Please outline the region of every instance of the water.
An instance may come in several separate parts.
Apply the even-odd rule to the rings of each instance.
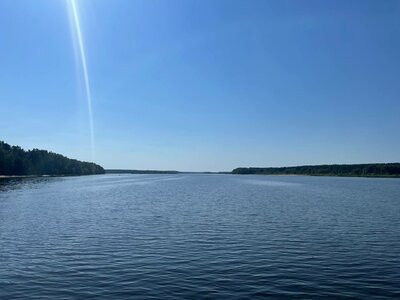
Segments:
[[[400,179],[379,179],[316,177],[208,175],[102,175],[81,177],[0,180],[0,299],[258,299],[280,299],[284,298],[315,299],[328,298],[389,299],[400,298]]]

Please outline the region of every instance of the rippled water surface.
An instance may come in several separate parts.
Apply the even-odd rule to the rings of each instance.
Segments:
[[[369,299],[400,299],[400,179],[383,179],[283,176],[187,175],[109,175],[61,178],[0,179],[0,299],[208,299],[294,299],[348,298]]]

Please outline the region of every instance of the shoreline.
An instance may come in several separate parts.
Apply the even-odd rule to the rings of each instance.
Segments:
[[[0,175],[0,179],[18,178],[36,177],[39,177],[35,175]]]
[[[0,179],[9,179],[28,178],[51,177],[76,177],[81,176],[104,175],[174,175],[178,174],[183,175],[187,174],[194,175],[224,175],[255,176],[278,176],[276,177],[282,176],[295,177],[299,176],[322,177],[328,177],[351,178],[387,178],[400,179],[400,176],[394,175],[395,176],[385,175],[323,175],[317,174],[319,175],[305,174],[245,174],[223,173],[219,173],[214,174],[210,173],[198,173],[182,172],[174,174],[152,173],[145,174],[137,173],[114,173],[96,174],[74,175],[0,175]]]
[[[66,174],[62,175],[0,175],[0,179],[11,179],[16,178],[14,179],[21,178],[29,178],[48,177],[69,177],[86,176],[99,175],[103,175],[106,173],[102,174],[90,174],[74,175],[70,175]]]
[[[239,175],[246,176],[250,175],[257,176],[301,176],[320,177],[339,177],[344,178],[342,177],[349,178],[400,178],[400,176],[396,175],[339,175],[331,174],[333,175],[325,174],[327,175],[317,174],[318,175],[310,174],[231,174],[234,175]]]

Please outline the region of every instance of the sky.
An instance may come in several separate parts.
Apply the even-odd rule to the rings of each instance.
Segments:
[[[262,167],[341,163],[400,162],[400,1],[338,0],[334,1],[268,0],[257,1],[215,0],[76,0],[85,48],[92,97],[95,155],[91,153],[90,126],[81,64],[76,37],[72,24],[68,0],[0,0],[0,140],[29,149],[45,149],[77,159],[96,162],[107,168],[176,170],[187,171],[229,171],[236,167],[257,166]]]

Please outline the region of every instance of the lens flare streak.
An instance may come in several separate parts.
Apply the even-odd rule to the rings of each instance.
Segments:
[[[78,45],[79,49],[80,58],[82,69],[84,82],[85,92],[87,104],[89,119],[90,138],[91,146],[91,152],[92,160],[96,159],[95,158],[95,151],[94,130],[93,117],[92,104],[92,100],[90,84],[87,65],[86,54],[83,37],[82,38],[82,33],[79,15],[76,0],[68,0],[70,7],[72,13],[73,23],[75,30]]]

